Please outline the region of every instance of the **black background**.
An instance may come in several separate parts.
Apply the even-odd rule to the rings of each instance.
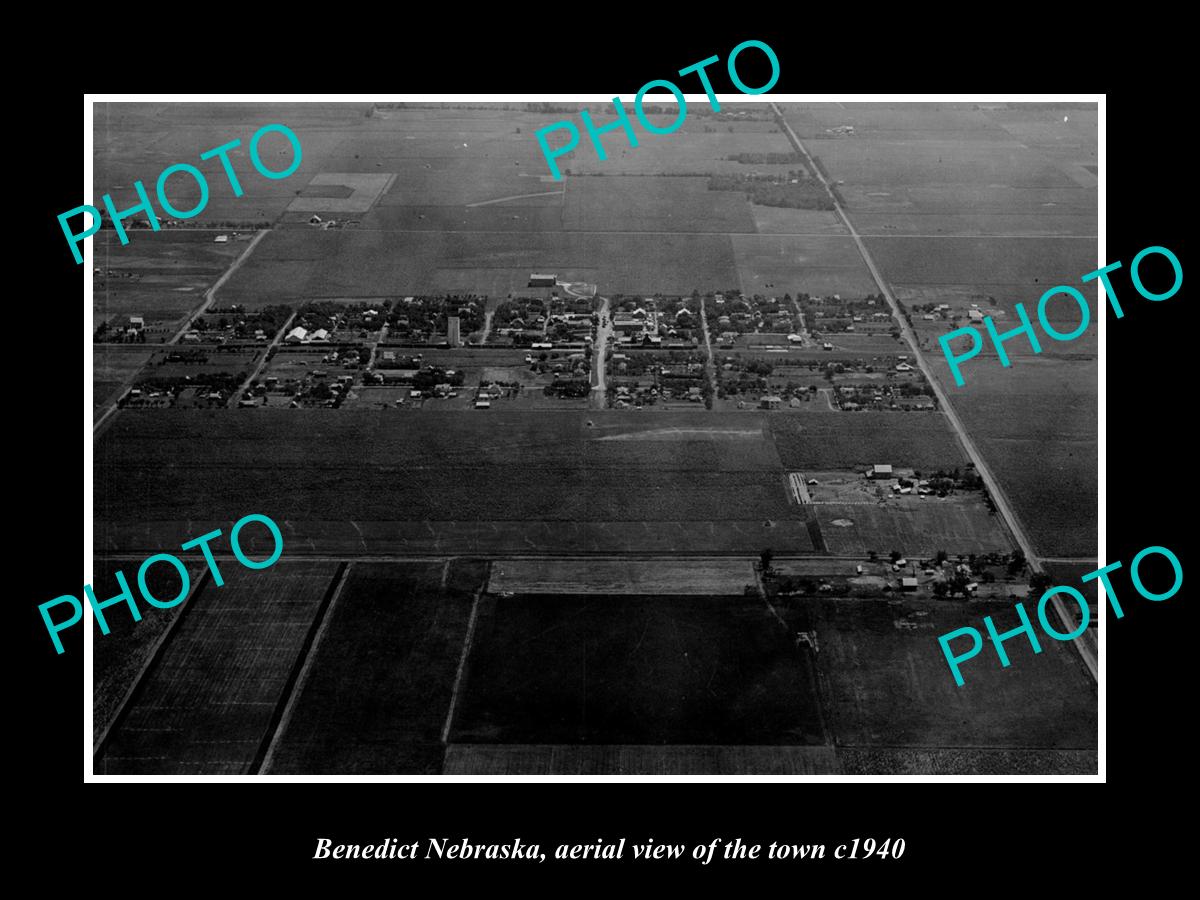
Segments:
[[[88,80],[90,91],[443,92],[604,93],[630,102],[638,87],[716,53],[723,61],[709,70],[717,92],[733,92],[722,65],[730,48],[749,37],[767,41],[779,56],[782,75],[773,92],[1107,92],[1107,259],[1126,263],[1114,278],[1127,315],[1107,318],[1107,560],[1126,564],[1114,580],[1127,616],[1107,625],[1107,785],[860,783],[484,783],[292,785],[83,784],[82,628],[63,636],[68,652],[56,657],[35,607],[48,598],[80,592],[79,431],[90,441],[90,414],[71,398],[85,371],[77,350],[82,322],[63,311],[82,310],[82,267],[75,265],[54,217],[81,202],[82,90],[65,82],[28,100],[39,131],[18,169],[23,229],[9,233],[9,266],[31,276],[9,302],[41,347],[23,371],[37,377],[10,395],[10,472],[20,553],[7,564],[18,585],[9,600],[25,647],[11,687],[25,708],[22,722],[8,722],[9,776],[30,798],[17,815],[36,853],[114,881],[171,871],[188,883],[242,885],[239,875],[322,886],[380,878],[395,891],[471,878],[490,886],[532,884],[553,873],[577,888],[609,878],[747,885],[775,873],[790,893],[844,882],[886,887],[905,882],[955,892],[995,883],[1032,886],[1021,870],[1049,867],[1064,880],[1166,850],[1175,830],[1163,822],[1191,768],[1192,695],[1185,663],[1193,633],[1186,618],[1188,585],[1168,602],[1150,603],[1135,596],[1126,576],[1130,558],[1148,544],[1170,547],[1190,572],[1184,530],[1193,413],[1185,361],[1195,356],[1185,316],[1187,283],[1172,299],[1156,304],[1138,298],[1128,281],[1128,263],[1146,245],[1169,246],[1187,269],[1184,224],[1195,177],[1184,139],[1196,114],[1170,69],[1181,58],[1160,43],[1140,44],[1128,30],[1092,42],[1068,22],[1049,39],[1021,31],[947,41],[939,34],[865,45],[829,26],[772,24],[767,13],[685,36],[673,26],[538,24],[533,10],[527,27],[508,38],[473,38],[404,25],[388,47],[371,40],[351,60],[310,51],[316,30],[254,38],[256,48],[207,47],[203,73],[176,76],[170,60],[131,59]],[[361,843],[433,837],[561,843],[624,838],[690,844],[714,838],[837,844],[859,837],[904,837],[908,850],[900,861],[696,865],[692,862],[615,864],[313,863],[316,837]],[[743,81],[754,86],[767,80],[753,49],[738,59]]]

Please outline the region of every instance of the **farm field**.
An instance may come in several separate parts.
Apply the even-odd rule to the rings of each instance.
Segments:
[[[266,349],[163,346],[262,227],[268,231],[222,287],[215,305],[300,307],[310,299],[384,304],[413,294],[549,298],[551,288],[529,286],[531,272],[675,317],[675,297],[710,296],[706,305],[717,379],[738,382],[731,362],[767,361],[709,409],[676,396],[643,408],[595,409],[596,398],[545,397],[551,375],[494,329],[486,347],[405,346],[400,323],[373,349],[375,371],[419,355],[422,364],[457,370],[457,397],[412,400],[408,384],[355,384],[339,408],[284,409],[283,380],[365,373],[325,361],[332,346],[281,347],[259,377],[277,376],[269,406],[253,409],[189,407],[210,402],[237,407],[226,384],[186,389],[176,409],[120,408],[94,439],[94,553],[99,596],[110,596],[115,561],[176,552],[181,543],[259,511],[279,523],[284,559],[261,573],[243,568],[217,551],[227,584],[216,588],[199,559],[189,600],[170,611],[143,607],[143,621],[114,618],[114,634],[95,637],[96,774],[1060,774],[1097,772],[1097,689],[1073,645],[1007,643],[1013,664],[1002,669],[987,642],[964,667],[965,687],[956,685],[936,637],[990,615],[1003,631],[1024,578],[983,583],[972,601],[937,600],[921,575],[918,593],[899,592],[923,556],[1010,552],[1009,533],[978,492],[896,496],[862,476],[879,463],[904,475],[968,469],[968,459],[942,412],[841,411],[829,403],[833,388],[916,381],[911,352],[864,303],[799,349],[786,331],[822,332],[815,300],[802,324],[750,299],[766,330],[721,348],[719,315],[735,317],[736,292],[858,299],[879,290],[837,213],[753,205],[742,190],[709,191],[709,175],[786,175],[793,147],[761,102],[727,105],[721,117],[693,103],[682,129],[602,136],[609,158],[599,161],[586,133],[552,179],[533,132],[578,113],[412,105],[253,103],[109,104],[96,107],[96,193],[136,203],[133,181],[192,162],[209,174],[210,202],[196,228],[132,231],[122,247],[110,228],[94,237],[96,322],[144,316],[149,344],[94,345],[98,408],[141,370],[149,377],[251,372]],[[783,104],[897,297],[912,305],[950,303],[949,319],[912,321],[931,366],[1041,556],[1086,557],[1097,552],[1097,326],[1036,356],[1021,337],[1010,343],[1011,367],[988,349],[964,365],[967,387],[955,387],[936,338],[965,323],[968,308],[994,313],[1003,331],[1044,292],[1097,268],[1097,116],[1094,108],[1010,108],[1004,104]],[[303,163],[288,179],[266,180],[251,166],[248,139],[262,123],[283,122],[303,143]],[[643,370],[624,356],[608,364],[609,395],[633,382],[687,386],[709,373]],[[247,194],[237,198],[205,150],[241,138],[231,158]],[[517,394],[474,410],[479,382],[520,383]],[[1051,563],[1049,575],[1096,597],[1077,583],[1100,563]],[[247,528],[240,545],[252,559],[271,553],[265,528]],[[263,142],[264,160],[281,167],[291,158],[278,134]],[[172,178],[170,196],[182,208],[197,198],[186,177]],[[1075,306],[1060,298],[1050,320],[1070,330]],[[170,567],[156,567],[151,587],[170,597]],[[773,551],[776,581],[755,572],[763,549]],[[759,410],[759,394],[787,391],[778,410]],[[823,366],[854,361],[872,365],[826,378]],[[705,340],[676,360],[706,363]],[[819,390],[792,408],[790,390],[815,385]],[[913,569],[892,570],[890,551],[913,558]],[[599,125],[612,121],[611,105],[592,104]]]
[[[699,234],[591,234],[538,232],[448,233],[368,230],[326,231],[286,229],[270,233],[224,287],[221,299],[254,308],[289,301],[347,296],[390,297],[403,293],[475,292],[498,297],[525,290],[530,272],[553,271],[564,280],[598,283],[604,293],[689,294],[703,284],[736,285],[738,278],[733,248],[728,236]]]
[[[1009,771],[1039,771],[1040,761],[1056,753],[1093,754],[1097,745],[1096,688],[1071,645],[1046,640],[1041,654],[1034,654],[1029,644],[1011,640],[1006,647],[1013,664],[1004,669],[989,648],[963,666],[964,686],[957,686],[936,637],[989,613],[1001,632],[1019,624],[1011,604],[941,604],[934,602],[870,602],[822,600],[808,604],[821,651],[815,656],[820,672],[827,719],[841,756],[847,747],[868,754],[908,751],[933,752],[925,764],[970,773],[976,765],[988,766],[986,751],[1009,751]],[[916,757],[906,754],[908,760],[892,758],[892,766],[915,765]],[[848,771],[857,767],[854,754],[848,755]],[[916,623],[916,627],[898,628],[897,622]],[[986,753],[958,753],[939,748]]]
[[[524,559],[497,559],[492,562],[488,591],[493,594],[508,592],[522,594],[574,594],[733,595],[754,582],[755,574],[748,560],[716,560],[673,563],[661,561],[618,560]]]
[[[102,548],[155,545],[183,522],[236,521],[248,495],[289,534],[306,534],[309,551],[331,547],[321,535],[329,528],[337,545],[375,546],[377,532],[363,532],[359,523],[414,523],[400,531],[423,548],[451,545],[510,552],[539,546],[584,550],[591,539],[596,549],[723,550],[775,535],[801,549],[809,546],[787,491],[772,432],[757,416],[718,417],[707,413],[559,412],[444,412],[435,429],[412,429],[413,418],[382,410],[288,410],[265,408],[240,416],[236,410],[188,411],[168,418],[124,410],[102,437],[96,451],[97,537]],[[398,538],[396,529],[384,529],[385,544]],[[138,491],[124,489],[136,472]],[[264,449],[262,435],[271,435],[270,449]]]
[[[147,230],[129,230],[129,244],[122,246],[112,229],[103,229],[94,236],[94,267],[101,271],[92,275],[94,328],[106,322],[113,328],[125,329],[133,315],[145,320],[146,344],[163,343],[172,338],[188,314],[203,303],[203,294],[247,247],[241,238],[221,244],[213,243],[213,236],[219,232],[164,230],[157,233]]]
[[[785,416],[770,415],[768,423],[783,466],[790,471],[812,469],[852,469],[865,471],[868,466],[884,463],[926,471],[964,467],[967,460],[954,434],[941,416],[896,412],[868,412],[834,416],[793,414]]]
[[[1097,388],[1098,362],[1034,357],[1016,357],[1009,369],[981,356],[976,367],[965,369],[966,384],[961,388],[955,387],[944,359],[932,359],[933,367],[965,424],[1009,496],[1039,556],[1093,556],[1097,551],[1098,491]]]
[[[721,744],[725,735],[737,734],[744,743],[807,745],[825,743],[808,648],[796,646],[758,597],[595,595],[543,595],[482,599],[469,666],[451,731],[451,743],[554,744]]]
[[[564,198],[564,224],[567,230],[616,231],[736,232],[755,233],[755,224],[750,205],[743,193],[734,191],[709,191],[706,177],[612,177],[571,177]]]
[[[343,588],[329,612],[329,624],[311,657],[307,680],[299,686],[289,719],[283,726],[265,773],[272,774],[439,774],[442,767],[441,731],[450,708],[456,673],[465,642],[473,597],[485,579],[486,563],[467,560],[450,560],[426,563],[396,564],[351,563]]]
[[[96,344],[93,347],[93,405],[97,410],[118,399],[118,392],[146,363],[155,352],[153,345],[118,345]]]
[[[834,749],[822,746],[617,745],[575,744],[541,745],[489,744],[450,744],[446,750],[444,775],[484,774],[507,775],[697,775],[712,774],[813,775],[836,774],[842,771]]]
[[[115,606],[107,611],[106,620],[110,630],[108,636],[102,633],[98,621],[92,615],[93,639],[93,740],[97,739],[112,724],[123,701],[159,642],[189,600],[169,609],[156,608],[141,600],[137,579],[137,569],[140,564],[97,559],[90,584],[99,602],[119,594],[121,589],[114,574],[118,571],[123,572],[142,613],[142,620],[135,623],[125,606]],[[169,564],[160,563],[147,570],[146,581],[152,595],[167,602],[179,593],[180,583],[176,570]],[[199,579],[205,570],[204,562],[184,562],[188,568],[192,597],[200,588]]]
[[[1032,316],[1042,292],[1058,284],[1079,286],[1079,277],[1097,268],[1097,186],[1095,174],[1097,139],[1096,106],[938,104],[920,107],[902,104],[851,104],[845,109],[814,105],[788,105],[784,115],[822,162],[832,178],[844,180],[848,216],[864,233],[869,251],[902,303],[994,304],[1008,312],[1002,328],[1017,326],[1013,304],[1021,301]],[[926,354],[965,425],[999,479],[1040,555],[1063,556],[1095,554],[1097,426],[1097,291],[1088,288],[1093,323],[1082,337],[1070,342],[1042,341],[1043,353],[1035,356],[1021,337],[1008,344],[1013,366],[1002,368],[990,346],[964,367],[966,386],[956,388],[936,339],[949,326],[912,317]],[[1049,307],[1049,319],[1064,332],[1079,322],[1076,304],[1058,297]],[[854,135],[829,139],[824,129],[853,124]]]
[[[730,238],[740,279],[740,289],[746,293],[796,293],[825,294],[840,293],[847,296],[868,295],[877,289],[850,236],[735,235]],[[721,281],[707,281],[703,284],[727,284]]]
[[[181,619],[156,665],[144,675],[120,722],[115,725],[94,763],[98,774],[246,774],[261,754],[275,710],[286,693],[290,675],[338,566],[330,563],[280,561],[265,571],[249,571],[227,563],[221,567],[226,583],[219,588],[210,582],[181,609]]]
[[[939,549],[954,554],[979,554],[991,552],[1009,553],[1013,547],[999,518],[988,512],[977,494],[968,497],[932,498],[908,504],[890,503],[883,507],[875,505],[826,503],[813,507],[830,553],[862,557],[873,551],[885,556],[894,549],[908,556],[932,557]]]
[[[729,554],[755,555],[766,545],[791,553],[812,553],[814,548],[808,527],[802,518],[740,520],[724,518],[702,520],[652,519],[633,521],[481,520],[477,521],[417,520],[371,520],[362,519],[277,521],[290,554],[343,555],[443,554],[500,555],[555,553],[579,554],[612,553],[696,556]],[[202,527],[208,530],[229,526],[229,520],[174,520],[96,524],[96,552],[173,551]],[[242,543],[247,553],[267,556],[272,548],[249,536]]]
[[[94,111],[96,193],[109,192],[117,209],[125,209],[139,202],[132,183],[141,179],[150,191],[161,170],[178,162],[196,165],[207,177],[210,193],[207,207],[188,223],[200,226],[222,221],[254,222],[275,220],[312,176],[321,170],[352,171],[339,165],[337,150],[365,116],[368,104],[194,102],[190,103],[100,103]],[[302,162],[296,172],[284,179],[272,180],[260,176],[249,158],[250,139],[261,125],[282,122],[295,132],[302,146]],[[263,164],[282,171],[293,158],[285,136],[273,132],[263,137],[260,147]],[[236,198],[218,160],[200,161],[200,153],[238,139],[242,143],[228,154],[245,194]],[[188,209],[198,203],[199,191],[193,179],[176,176],[170,180],[168,197],[178,209]],[[149,231],[136,234],[132,239],[149,237]]]

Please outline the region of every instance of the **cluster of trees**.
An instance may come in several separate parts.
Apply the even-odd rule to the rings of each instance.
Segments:
[[[589,380],[585,379],[562,379],[544,387],[544,395],[571,398],[584,398],[590,393],[591,387]]]
[[[745,164],[783,164],[804,163],[804,157],[797,151],[785,153],[756,153],[746,152],[734,154],[725,158],[729,161]]]
[[[430,366],[419,371],[413,378],[413,385],[414,389],[425,391],[432,390],[437,384],[449,384],[454,387],[462,386],[464,379],[463,373],[459,371],[449,372],[442,367]]]
[[[111,335],[108,322],[102,322],[93,335],[93,342],[118,343],[147,343],[144,328],[133,332],[129,332],[119,329],[111,329]]]
[[[709,176],[708,189],[718,191],[741,191],[747,194],[751,202],[758,205],[785,208],[829,210],[834,208],[833,202],[821,185],[804,176],[804,172],[794,172],[784,176],[764,175],[750,176],[717,174]]]
[[[482,328],[484,319],[484,309],[487,299],[485,295],[467,294],[463,295],[448,294],[440,296],[417,296],[411,304],[395,303],[388,315],[389,327],[399,334],[410,333],[445,334],[447,327],[447,316],[456,315],[460,317],[460,335],[464,337]]]

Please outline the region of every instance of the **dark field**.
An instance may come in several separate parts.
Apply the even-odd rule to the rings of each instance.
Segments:
[[[733,733],[747,744],[824,744],[808,649],[796,647],[758,597],[682,597],[535,595],[482,600],[468,672],[451,733],[453,743],[724,744]]]
[[[142,615],[142,620],[135,623],[125,605],[105,609],[109,635],[103,635],[98,622],[93,618],[93,700],[94,704],[93,735],[97,739],[112,724],[122,703],[160,641],[190,599],[169,609],[159,609],[141,599],[136,573],[142,561],[120,562],[101,559],[96,561],[91,583],[98,601],[102,602],[118,594],[121,589],[115,578],[116,571],[122,571]],[[152,595],[166,602],[179,594],[180,584],[176,570],[168,563],[158,563],[147,570],[146,581]],[[193,597],[200,587],[199,579],[205,568],[204,563],[184,560],[189,570],[190,590]],[[86,596],[80,596],[81,603],[87,603]]]
[[[441,731],[448,712],[457,669],[465,641],[474,592],[480,588],[486,573],[486,563],[448,559],[444,562],[401,564],[352,564],[320,644],[313,653],[311,672],[302,686],[265,771],[274,774],[337,774],[440,773],[442,765]]]
[[[816,415],[771,416],[769,423],[781,461],[786,470],[801,470],[809,468],[864,469],[878,462],[925,471],[963,467],[967,460],[954,434],[941,416],[885,412],[861,412],[851,415],[828,416]]]
[[[810,606],[821,649],[817,655],[829,724],[839,748],[947,748],[1094,751],[1097,745],[1096,689],[1072,645],[1042,639],[1042,653],[1035,655],[1027,641],[1011,640],[1005,646],[1012,664],[1003,669],[988,640],[978,656],[962,664],[963,687],[957,686],[936,637],[966,625],[983,629],[982,616],[991,614],[1000,632],[1019,624],[1011,604],[859,601],[823,600]],[[896,627],[896,621],[918,622],[918,627],[907,631]]]
[[[156,665],[145,675],[94,763],[97,774],[246,774],[272,734],[269,727],[298,656],[337,566],[331,563],[281,561],[263,571],[250,571],[228,563],[221,566],[226,582],[221,588],[209,581],[202,592],[184,605],[182,617]]]
[[[259,410],[255,417],[180,417],[169,422],[151,416],[140,419],[149,430],[138,436],[133,416],[123,415],[106,434],[96,455],[105,477],[97,480],[96,509],[106,521],[214,519],[243,508],[247,496],[276,521],[362,517],[369,520],[554,521],[736,520],[787,517],[788,507],[769,440],[760,430],[744,437],[709,440],[702,434],[640,441],[648,420],[618,426],[611,436],[632,435],[630,440],[599,440],[600,429],[586,429],[579,415],[562,413],[548,429],[540,413],[482,417],[471,412],[441,414],[438,429],[412,429],[411,420],[369,411],[295,416],[296,410]],[[133,470],[143,471],[140,491],[131,493],[115,488]],[[637,490],[618,489],[635,472],[638,478]],[[252,438],[265,433],[274,439],[269,449]]]

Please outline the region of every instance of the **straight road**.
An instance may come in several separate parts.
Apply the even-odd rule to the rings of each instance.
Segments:
[[[706,349],[707,360],[705,366],[706,375],[712,392],[712,398],[715,404],[717,396],[717,386],[716,371],[706,314],[705,302],[703,296],[700,299],[700,313],[701,323]]]
[[[232,408],[237,406],[238,401],[242,395],[259,376],[270,358],[272,350],[278,347],[284,337],[288,332],[298,312],[294,310],[269,344],[259,363],[245,381],[231,396],[227,402],[227,406]]]
[[[934,391],[941,408],[955,431],[965,451],[985,483],[1003,520],[1034,572],[1044,572],[1042,564],[1008,499],[953,407],[946,392],[922,353],[916,336],[903,315],[893,294],[875,264],[861,238],[853,226],[827,181],[775,103],[770,103],[780,125],[795,147],[807,160],[810,169],[817,177],[829,195],[837,214],[849,232],[880,291],[887,300],[904,338],[912,351],[925,378]],[[1073,641],[1093,679],[1097,679],[1097,662],[1094,654],[1080,636]],[[1052,604],[1066,632],[1074,631],[1076,627],[1057,594],[1052,599]]]
[[[198,316],[202,315],[214,302],[218,291],[249,256],[256,246],[270,230],[266,229],[258,232],[239,256],[219,279],[205,292],[203,304],[189,315],[185,323],[170,341],[161,345],[177,344]],[[115,394],[116,398],[105,410],[93,426],[93,440],[98,438],[106,424],[118,410],[117,401],[124,396],[136,379],[141,370],[138,370],[131,375],[119,392]],[[194,229],[198,230],[213,230],[211,229]]]
[[[601,304],[597,314],[599,318],[592,354],[593,382],[590,404],[595,408],[604,409],[606,405],[605,367],[608,344],[612,331],[609,298],[600,297]]]

